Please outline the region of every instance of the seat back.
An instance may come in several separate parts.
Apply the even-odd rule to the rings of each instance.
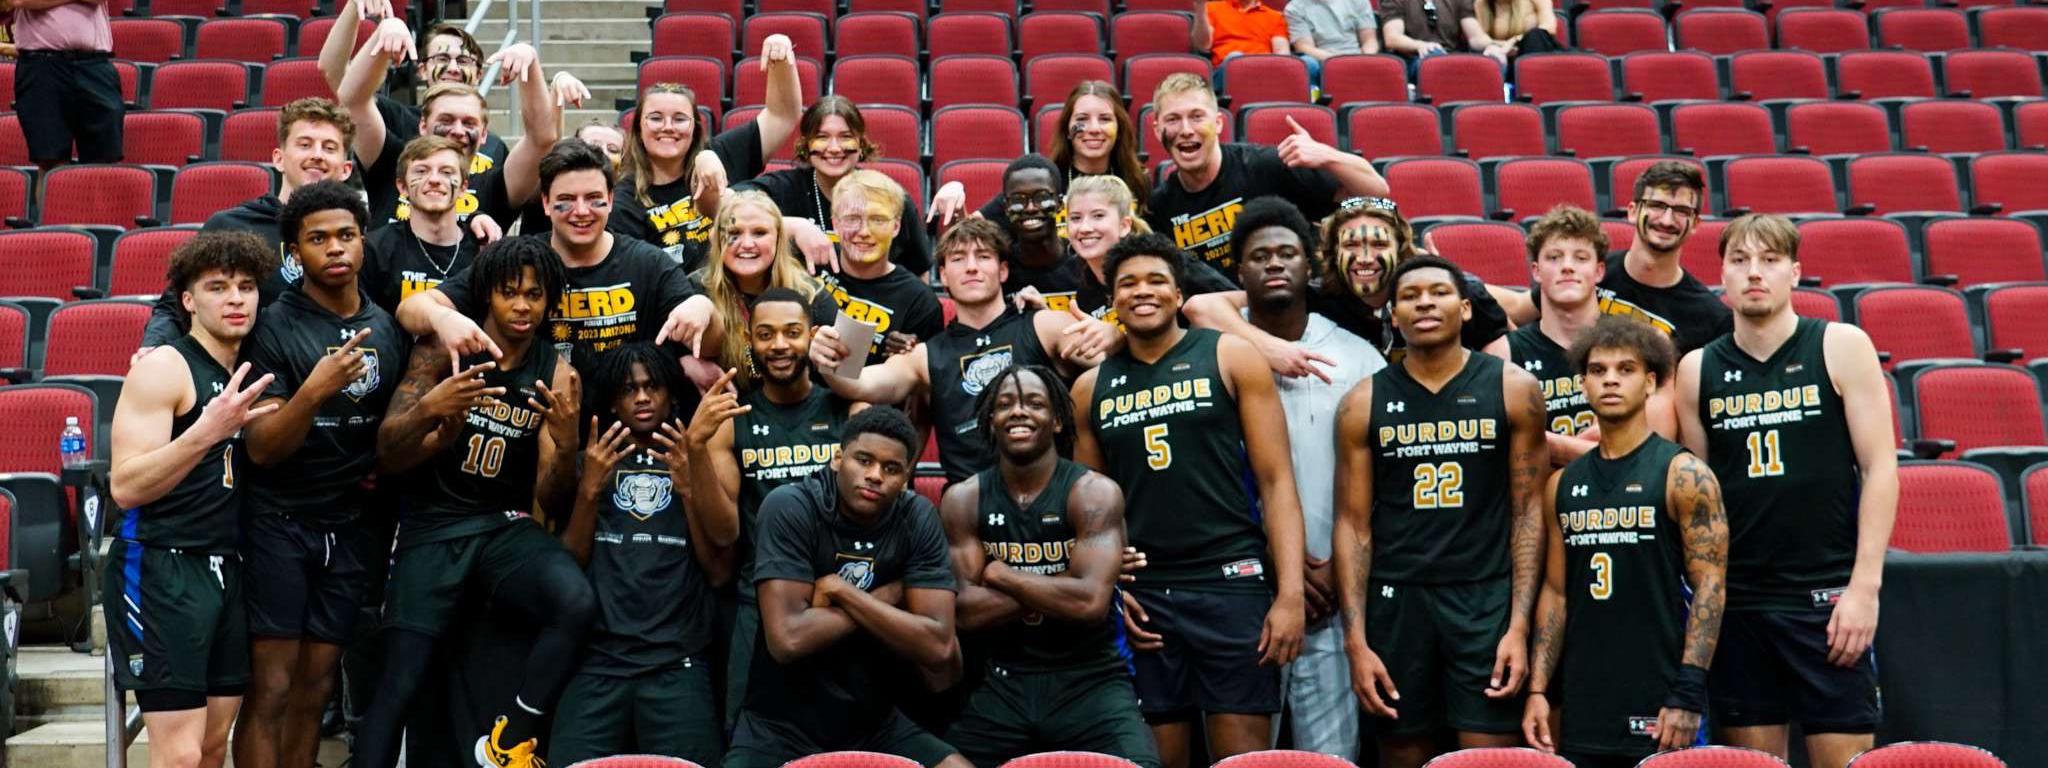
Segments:
[[[2038,546],[2048,545],[2048,461],[2027,468],[2021,476],[2022,505],[2029,533],[2029,543]]]
[[[1439,112],[1431,105],[1395,103],[1391,104],[1365,104],[1348,107],[1345,114],[1349,150],[1372,160],[1409,156],[1430,156],[1443,154],[1443,142]]]
[[[1496,210],[1512,210],[1518,219],[1543,215],[1557,205],[1568,204],[1589,211],[1598,210],[1591,168],[1583,161],[1572,158],[1547,157],[1511,159],[1495,166]]]
[[[1997,106],[1986,102],[1958,100],[1938,100],[1904,104],[1901,114],[1903,146],[1938,153],[1975,153],[2005,150],[2006,140],[2003,119]]]
[[[0,220],[7,218],[28,218],[32,184],[29,174],[25,170],[14,168],[0,168]]]
[[[1728,208],[1747,208],[1756,213],[1833,213],[1838,211],[1832,172],[1824,161],[1808,157],[1786,156],[1750,156],[1731,160],[1724,168],[1724,182]]]
[[[1897,743],[1866,752],[1851,760],[1851,768],[2005,768],[2005,763],[1990,752],[1974,746],[1944,742],[1922,741]]]
[[[1787,768],[1786,762],[1769,753],[1745,748],[1722,746],[1698,746],[1654,755],[1640,763],[1637,768]]]
[[[1635,53],[1622,57],[1622,91],[1639,100],[1649,102],[1688,100],[1717,100],[1721,98],[1718,73],[1714,59],[1706,54],[1694,51],[1663,52],[1665,51]]]
[[[111,25],[113,46],[112,51],[115,58],[141,63],[160,64],[185,56],[187,52],[186,26],[177,20],[160,18],[112,18]],[[5,97],[12,99],[11,87]]]
[[[1970,47],[1969,27],[1967,19],[1961,11],[1948,8],[1924,8],[1891,8],[1878,10],[1874,15],[1879,47],[1928,52],[1943,52]]]
[[[849,14],[839,18],[834,27],[833,37],[837,55],[842,58],[855,55],[884,54],[906,56],[914,60],[922,45],[920,38],[920,19],[923,15],[898,12],[863,12]]]
[[[164,290],[171,253],[199,231],[195,225],[131,230],[120,235],[115,241],[108,293],[112,296],[156,296]]]
[[[1323,62],[1322,86],[1330,104],[1338,107],[1357,102],[1404,102],[1408,100],[1406,85],[1405,65],[1399,57],[1387,54],[1358,54],[1334,56]]]
[[[1731,92],[1738,94],[1746,93],[1758,101],[1786,99],[1828,99],[1832,95],[1825,63],[1821,57],[1812,52],[1793,50],[1749,51],[1729,57]]]
[[[2048,430],[2044,427],[2038,383],[2027,371],[2013,366],[1966,363],[1951,365],[1937,365],[1915,371],[1912,380],[1913,411],[1919,434],[1922,438],[1955,440],[1959,451],[1990,447],[2048,445]]]
[[[1465,272],[1494,285],[1526,285],[1530,278],[1530,265],[1525,248],[1526,233],[1519,226],[1503,222],[1460,222],[1443,223],[1429,228],[1425,234],[1436,253],[1458,264]]]
[[[582,761],[569,766],[569,768],[703,768],[699,764],[680,758],[655,755],[615,755]]]
[[[286,54],[289,28],[283,20],[275,18],[216,18],[203,21],[198,25],[195,37],[195,57],[201,59],[219,59],[255,64],[266,64]]]
[[[63,431],[67,417],[76,418],[86,432],[87,456],[102,455],[102,447],[97,443],[103,437],[93,428],[97,423],[94,397],[90,390],[73,385],[48,383],[0,387],[0,423],[9,424],[9,429],[0,431],[0,473],[33,472],[57,474],[62,469],[56,438]]]
[[[1038,57],[1029,61],[1025,69],[1025,94],[1030,103],[1037,106],[1063,104],[1066,97],[1078,84],[1087,81],[1113,81],[1115,74],[1115,68],[1108,59],[1098,54],[1054,54]]]
[[[1640,104],[1603,104],[1572,104],[1558,111],[1556,133],[1558,149],[1588,159],[1657,154],[1663,151],[1663,142],[1658,127],[1658,116],[1651,107]]]
[[[0,301],[0,368],[27,368],[28,361],[30,315],[28,310],[20,304],[9,301]]]
[[[188,163],[203,160],[206,149],[206,128],[204,119],[195,113],[178,111],[131,111],[123,114],[123,158],[126,163],[182,167]]]
[[[1770,154],[1777,151],[1771,113],[1757,103],[1730,103],[1700,103],[1679,105],[1671,113],[1671,138],[1674,151],[1705,157],[1748,154]]]
[[[1932,358],[1975,358],[1975,347],[1965,305],[1961,295],[1953,290],[1923,286],[1884,286],[1863,291],[1855,296],[1855,320],[1870,336],[1877,351],[1890,353],[1890,359],[1883,364],[1887,371],[1900,362]]]
[[[1547,754],[1530,748],[1514,747],[1510,748],[1484,748],[1464,749],[1438,756],[1425,764],[1425,768],[1569,768],[1570,762],[1554,754]]]
[[[1984,292],[1981,298],[1986,328],[1987,346],[1994,349],[2020,349],[2022,361],[2048,356],[2048,285],[2036,283],[1994,287]]]
[[[915,58],[900,55],[873,54],[841,57],[832,70],[832,91],[858,104],[888,104],[920,109],[922,88],[919,68]]]
[[[1914,278],[1911,249],[1906,228],[1898,222],[1874,217],[1806,220],[1798,225],[1800,240],[1798,254],[1803,278],[1818,278],[1823,286],[1885,282],[1912,283]]]
[[[1244,107],[1238,114],[1243,124],[1242,135],[1245,141],[1258,144],[1277,145],[1288,136],[1293,134],[1293,125],[1299,125],[1318,141],[1330,146],[1339,146],[1337,116],[1330,108],[1315,104],[1299,103],[1269,103]]]
[[[202,224],[214,213],[273,192],[273,171],[269,166],[240,162],[213,162],[195,164],[181,170],[173,179],[170,224]]]
[[[956,159],[1012,159],[1024,154],[1025,120],[1015,108],[988,105],[949,106],[934,113],[930,126],[934,165],[941,166]]]
[[[91,375],[122,376],[128,372],[130,358],[141,344],[144,328],[150,318],[151,302],[121,299],[105,299],[69,303],[58,308],[50,317],[44,368],[45,376]]]
[[[1985,48],[2010,48],[2034,52],[2048,51],[2048,9],[2035,6],[1984,9],[1976,15],[1981,45]]]
[[[1473,159],[1548,155],[1544,136],[1542,114],[1537,108],[1524,104],[1467,104],[1456,109],[1452,116],[1452,134],[1454,147]]]
[[[41,223],[50,226],[75,225],[94,225],[126,228],[134,226],[137,217],[156,218],[156,176],[149,171],[138,166],[118,165],[69,165],[54,169],[45,176],[42,198]]]
[[[717,58],[730,57],[737,46],[738,28],[736,20],[723,14],[707,13],[670,13],[657,18],[653,24],[651,42],[651,56],[703,56]]]
[[[1016,758],[1002,764],[1002,768],[1137,768],[1137,764],[1123,758],[1099,753],[1072,751],[1060,751],[1034,754]]]
[[[1971,200],[1978,205],[1997,204],[2005,213],[2048,209],[2048,185],[2040,184],[2041,179],[2048,178],[2048,154],[2037,152],[1993,152],[1980,155],[1970,160]]]
[[[1900,463],[1898,505],[1889,547],[1915,553],[1980,552],[2005,552],[2011,547],[2002,482],[1992,470],[1979,464],[1956,461],[1906,461]],[[1920,768],[1940,764],[1919,760],[1909,760],[1892,764]]]
[[[734,107],[765,104],[768,74],[762,71],[759,57],[743,59],[733,69],[732,103]],[[803,103],[814,103],[822,93],[822,66],[815,60],[799,57],[795,61],[799,82],[800,97]]]
[[[207,60],[172,61],[157,68],[151,78],[149,106],[155,109],[213,109],[227,111],[247,106],[250,76],[247,65],[238,61]]]
[[[1290,55],[1263,54],[1233,57],[1224,63],[1225,77],[1225,92],[1235,107],[1267,102],[1308,102],[1310,97],[1310,82],[1306,65],[1300,58]]]
[[[64,300],[71,299],[73,287],[94,285],[94,268],[97,243],[92,235],[77,229],[42,228],[26,230],[0,231],[0,297],[37,297]]]
[[[1871,48],[1871,37],[1867,17],[1862,13],[1848,9],[1808,7],[1804,8],[1788,8],[1777,14],[1776,24],[1779,48],[1797,49],[1820,54],[1832,54]]]
[[[1386,166],[1384,174],[1390,188],[1390,195],[1396,202],[1404,216],[1411,221],[1428,216],[1459,216],[1480,217],[1485,214],[1480,172],[1477,164],[1465,159],[1438,157],[1419,157],[1393,161]]]
[[[1637,52],[1664,51],[1669,49],[1666,26],[1663,16],[1646,8],[1618,8],[1584,12],[1578,18],[1576,28],[1577,42],[1582,49],[1608,56],[1621,56]]]
[[[1614,97],[1612,71],[1603,55],[1584,53],[1534,53],[1518,56],[1513,61],[1518,95],[1540,105],[1560,101],[1611,101]]]
[[[949,107],[968,105],[1012,106],[1019,103],[1019,79],[1013,62],[1006,56],[993,56],[973,54],[958,54],[933,59],[929,95],[934,114]]]
[[[1838,86],[1843,93],[1856,92],[1864,99],[1889,98],[1932,98],[1937,96],[1931,64],[1923,53],[1904,51],[1857,51],[1842,54],[1836,64]]]
[[[1764,16],[1754,11],[1736,8],[1704,8],[1680,12],[1675,19],[1674,26],[1677,48],[1695,50],[1714,55],[1730,55],[1741,51],[1770,49],[1769,26]]]
[[[927,47],[931,60],[935,62],[942,57],[956,55],[991,55],[1009,58],[1013,52],[1012,19],[1015,15],[1013,2],[1010,14],[979,12],[944,12],[930,18],[927,25]]]
[[[236,111],[228,115],[223,123],[219,159],[225,161],[251,162],[267,164],[271,162],[272,153],[279,143],[278,133],[281,108],[250,108]]]
[[[1465,102],[1501,102],[1505,99],[1503,74],[1497,62],[1487,57],[1476,54],[1447,54],[1424,58],[1420,63],[1416,80],[1418,96],[1427,97],[1440,108]]]
[[[786,763],[782,768],[915,768],[919,765],[916,761],[894,755],[866,752],[842,751],[807,756]]]
[[[1111,47],[1116,53],[1116,62],[1120,68],[1130,59],[1140,55],[1156,53],[1186,53],[1188,49],[1191,20],[1186,14],[1178,12],[1142,11],[1126,11],[1115,16],[1111,23]]]
[[[1020,19],[1018,32],[1020,61],[1026,64],[1038,56],[1061,53],[1081,53],[1100,54],[1105,48],[1101,17],[1086,13],[1065,11],[1031,12]]]
[[[1785,111],[1787,149],[1803,148],[1816,156],[1890,152],[1893,148],[1888,118],[1882,108],[1868,103],[1835,101],[1816,101],[1791,104]]]
[[[1938,211],[1953,212],[1962,210],[1959,188],[1953,163],[1943,158],[1921,154],[1900,153],[1861,156],[1850,160],[1848,167],[1848,201],[1851,206],[1868,204],[1876,206],[1874,212],[1881,215],[1901,212]]]
[[[2036,99],[2043,96],[2042,76],[2029,54],[2010,50],[1971,50],[1951,52],[1944,60],[1944,73],[1950,93],[1969,93],[1974,99],[2013,97]]]
[[[789,37],[795,56],[816,62],[825,60],[829,47],[828,35],[829,21],[826,16],[815,12],[766,12],[749,15],[743,20],[741,51],[748,55],[758,55],[763,41],[770,35],[781,34]]]
[[[1187,53],[1157,53],[1141,55],[1130,59],[1123,65],[1123,92],[1134,105],[1150,104],[1160,83],[1171,74],[1185,72],[1209,79],[1211,68],[1207,58]]]
[[[946,164],[939,169],[936,181],[940,186],[957,181],[963,184],[967,200],[971,204],[975,201],[984,201],[997,197],[1002,193],[1004,177],[1008,163],[1002,160],[958,160]]]
[[[1338,757],[1311,752],[1291,750],[1265,750],[1228,757],[1216,763],[1212,768],[1353,768],[1351,763]]]
[[[2015,219],[1953,218],[1936,220],[1928,224],[1925,231],[1926,269],[1929,274],[1956,275],[1964,286],[1992,283],[2048,280],[2048,272],[2044,272],[2042,239],[2039,230],[2031,222]]]

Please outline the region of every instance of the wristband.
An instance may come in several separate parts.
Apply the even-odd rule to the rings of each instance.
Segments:
[[[1702,713],[1706,710],[1707,700],[1707,672],[1705,668],[1690,664],[1682,664],[1667,685],[1667,694],[1663,703],[1665,707]]]

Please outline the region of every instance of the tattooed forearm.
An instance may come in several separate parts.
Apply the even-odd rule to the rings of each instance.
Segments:
[[[1681,455],[1673,468],[1667,491],[1681,526],[1688,578],[1694,593],[1685,639],[1682,663],[1707,668],[1713,658],[1721,627],[1725,605],[1725,581],[1728,545],[1728,529],[1718,482],[1704,462],[1691,455]]]
[[[1536,626],[1533,642],[1532,665],[1530,684],[1531,690],[1544,690],[1555,672],[1562,653],[1564,641],[1563,636],[1566,614],[1565,602],[1562,596],[1545,589],[1537,609]]]
[[[1512,596],[1510,620],[1526,622],[1534,609],[1544,541],[1540,495],[1550,466],[1543,420],[1545,406],[1540,390],[1530,382],[1520,418],[1513,426],[1514,449],[1510,455],[1510,473]]]
[[[429,337],[421,339],[412,351],[404,378],[394,395],[378,432],[377,447],[379,470],[387,472],[403,470],[415,465],[427,455],[422,449],[434,442],[428,439],[438,427],[437,421],[418,412],[419,403],[450,369],[450,360],[444,348]]]

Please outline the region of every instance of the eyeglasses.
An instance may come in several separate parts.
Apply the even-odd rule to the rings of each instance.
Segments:
[[[1635,203],[1640,206],[1644,212],[1653,215],[1661,215],[1667,213],[1673,213],[1682,218],[1692,218],[1697,215],[1699,209],[1688,206],[1677,206],[1654,200],[1639,199]]]
[[[556,201],[549,204],[549,209],[558,214],[567,214],[576,210],[580,206],[587,206],[591,211],[598,212],[607,211],[612,205],[611,201],[602,199],[590,199],[592,200]]]
[[[695,117],[687,113],[664,114],[660,113],[649,113],[640,118],[650,127],[658,128],[672,126],[680,128],[692,124]]]
[[[1004,197],[1005,207],[1012,208],[1038,207],[1042,208],[1056,206],[1059,202],[1059,198],[1053,193],[1048,192],[1039,194],[1023,195],[1012,195]]]
[[[431,55],[426,59],[428,63],[439,66],[446,66],[452,63],[465,67],[475,66],[480,62],[477,58],[466,54],[458,55],[444,54]]]
[[[1369,208],[1394,212],[1398,210],[1395,202],[1388,198],[1374,197],[1353,197],[1347,199],[1340,204],[1340,210],[1351,211]]]
[[[879,215],[865,216],[858,214],[851,214],[833,217],[834,222],[838,227],[851,228],[860,227],[864,224],[872,228],[885,229],[897,223],[898,219],[892,217]]]

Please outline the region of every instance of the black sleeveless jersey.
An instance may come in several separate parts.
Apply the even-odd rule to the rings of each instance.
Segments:
[[[1403,364],[1393,364],[1374,375],[1368,439],[1373,453],[1372,535],[1375,549],[1371,578],[1399,583],[1454,584],[1497,578],[1507,575],[1511,507],[1509,475],[1510,425],[1503,395],[1504,360],[1468,350],[1466,366],[1435,394],[1411,377]]]
[[[598,620],[589,639],[586,670],[607,675],[630,676],[663,668],[704,652],[710,641],[714,593],[692,550],[685,506],[674,490],[668,466],[642,449],[621,461],[613,471],[605,494],[598,500],[596,530],[587,570],[599,605]]]
[[[771,490],[803,478],[828,465],[840,450],[842,433],[851,404],[822,386],[813,385],[807,399],[794,405],[777,405],[758,387],[742,395],[741,403],[752,409],[733,418],[733,449],[740,473],[738,510],[740,520],[739,559],[739,590],[744,594],[753,595],[751,572],[753,548],[752,543],[760,505]]]
[[[1604,459],[1596,449],[1583,455],[1562,469],[1554,502],[1564,544],[1567,621],[1559,671],[1563,684],[1561,741],[1566,750],[1612,754],[1647,755],[1658,746],[1645,727],[1655,723],[1670,681],[1680,662],[1689,605],[1681,532],[1667,504],[1666,481],[1670,463],[1684,449],[1653,433],[1643,444],[1621,459]]]
[[[977,474],[980,490],[977,511],[977,530],[986,557],[1023,572],[1049,576],[1065,573],[1070,568],[1070,555],[1077,535],[1068,518],[1068,501],[1073,485],[1089,472],[1086,467],[1061,458],[1049,484],[1032,501],[1028,508],[1019,508],[997,469],[992,468]],[[1007,626],[987,633],[989,662],[1014,671],[1094,671],[1120,668],[1124,662],[1116,646],[1118,629],[1114,613],[1084,625],[1048,618],[1034,612],[1026,615],[1018,625]]]
[[[526,404],[529,398],[536,397],[535,381],[551,381],[559,355],[549,348],[536,344],[529,347],[522,362],[509,370],[494,370],[482,376],[488,387],[505,387],[506,393],[466,412],[463,424],[453,441],[421,468],[417,475],[421,489],[399,529],[398,546],[407,546],[480,534],[531,517],[540,453],[540,434],[545,427],[543,415]],[[464,367],[478,360],[464,359]]]
[[[1511,361],[1538,378],[1548,413],[1548,432],[1570,436],[1591,430],[1595,425],[1595,417],[1582,386],[1580,377],[1573,370],[1564,348],[1542,332],[1538,325],[1532,324],[1511,331],[1506,335]]]
[[[1187,330],[1181,340],[1149,366],[1134,359],[1127,350],[1105,360],[1099,368],[1091,402],[1085,404],[1103,458],[1105,473],[1120,485],[1126,496],[1126,520],[1130,544],[1147,553],[1152,565],[1136,574],[1135,586],[1151,588],[1179,586],[1265,590],[1271,588],[1266,575],[1267,544],[1258,509],[1237,403],[1228,389],[1218,355],[1219,331],[1198,328]]]
[[[1723,488],[1730,532],[1728,609],[1797,609],[1829,606],[1848,582],[1856,550],[1860,476],[1841,398],[1831,381],[1824,352],[1825,320],[1801,318],[1796,331],[1767,360],[1757,361],[1734,344],[1733,336],[1723,336],[1705,346],[1699,372],[1698,415],[1707,432],[1707,460]]]
[[[122,539],[152,547],[173,548],[201,554],[226,554],[235,552],[239,544],[242,497],[237,489],[239,435],[208,447],[196,465],[165,495],[126,512],[119,534]],[[196,400],[188,410],[173,417],[170,439],[180,437],[198,421],[205,407],[215,398],[223,394],[231,374],[210,355],[196,337],[188,334],[166,344],[186,360]]]
[[[942,468],[949,485],[994,465],[993,452],[980,433],[975,416],[975,402],[987,383],[1010,365],[1055,365],[1052,357],[1039,342],[1032,315],[1008,309],[986,327],[977,329],[957,320],[926,344],[930,383],[930,412]]]

